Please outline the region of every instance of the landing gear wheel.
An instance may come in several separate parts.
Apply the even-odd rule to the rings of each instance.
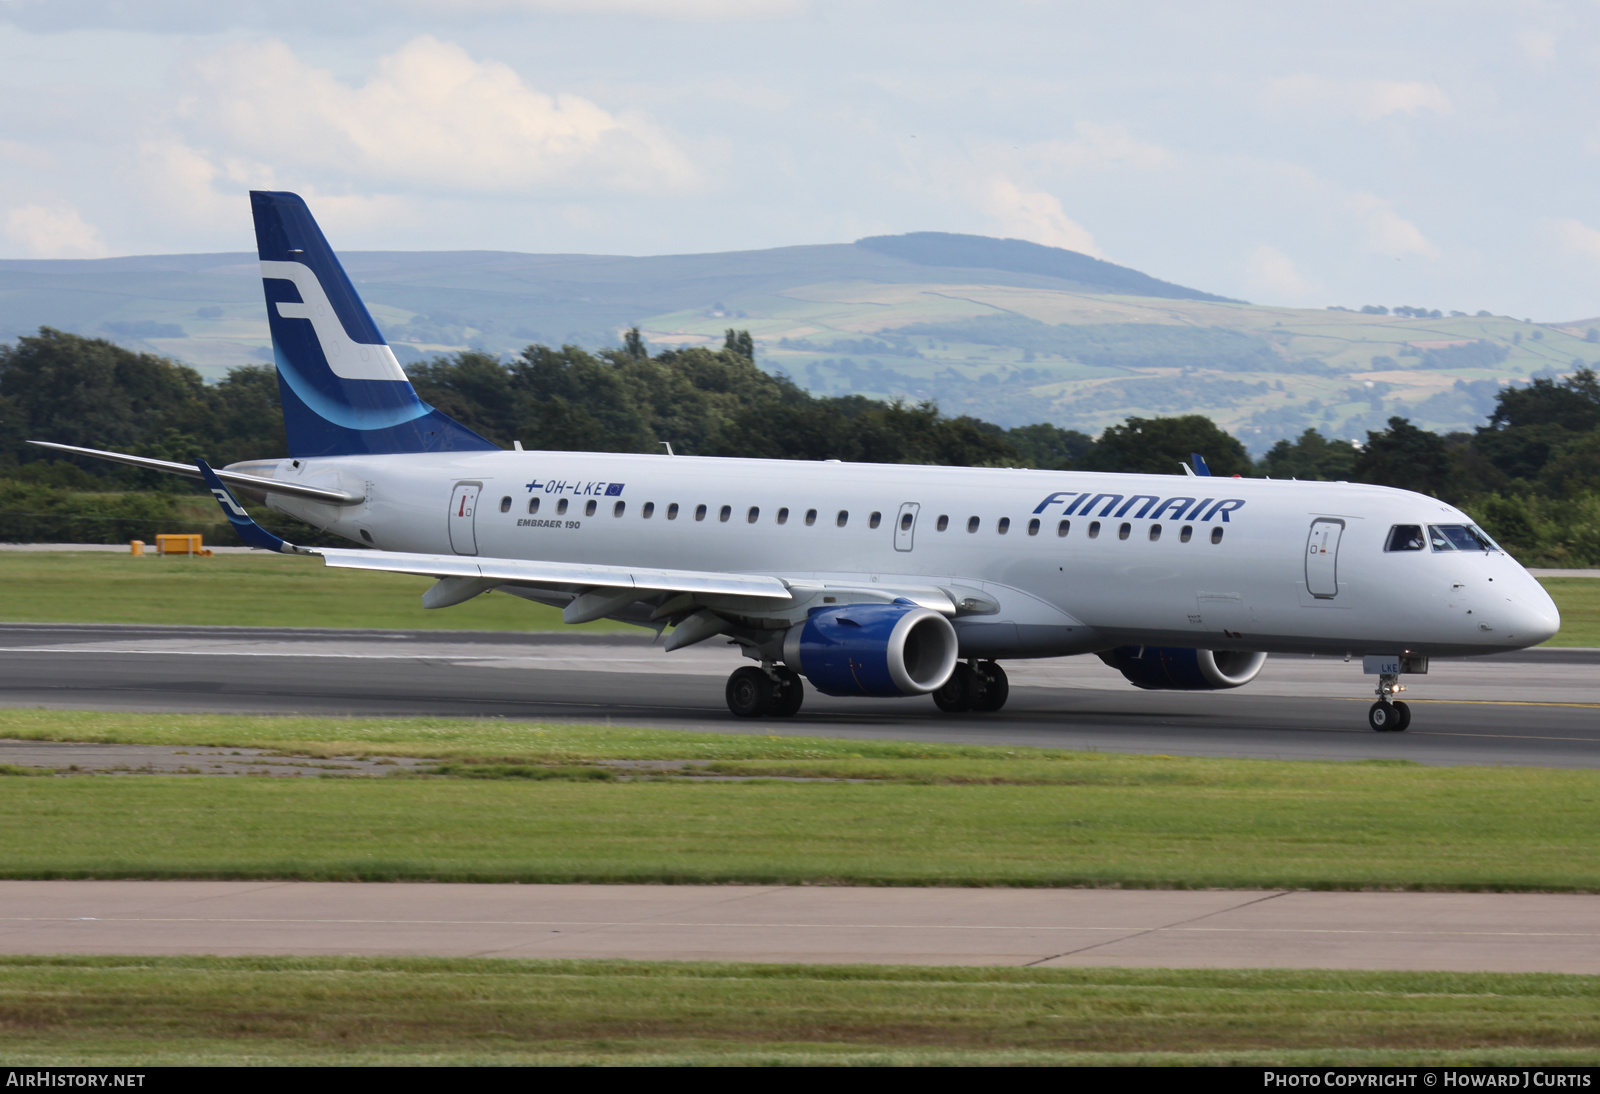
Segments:
[[[1409,705],[1402,701],[1397,701],[1392,704],[1399,717],[1393,731],[1398,732],[1403,732],[1407,730],[1411,722],[1411,711]]]
[[[972,700],[971,709],[978,712],[994,712],[1000,710],[1006,703],[1009,693],[1008,676],[999,664],[987,660],[977,665],[974,676],[979,686],[977,694]]]
[[[789,669],[781,667],[776,669],[777,680],[772,703],[768,713],[775,717],[789,717],[798,712],[804,700],[804,686],[800,677]]]
[[[758,718],[768,713],[773,704],[774,694],[773,682],[765,672],[756,667],[746,666],[738,669],[729,678],[725,691],[728,707],[734,715],[746,718]]]
[[[965,662],[958,662],[948,681],[942,686],[931,693],[934,702],[938,709],[946,713],[960,713],[971,710],[978,690],[978,685],[972,670]]]
[[[1373,703],[1368,712],[1369,727],[1376,732],[1397,732],[1403,729],[1409,720],[1409,711],[1404,704],[1395,704],[1381,701]]]

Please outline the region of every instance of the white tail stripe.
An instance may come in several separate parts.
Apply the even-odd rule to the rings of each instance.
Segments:
[[[279,302],[276,306],[280,317],[309,319],[312,324],[330,368],[338,378],[353,380],[408,381],[389,346],[356,343],[346,332],[314,271],[307,265],[297,262],[261,261],[262,277],[288,280],[295,284],[303,303]]]

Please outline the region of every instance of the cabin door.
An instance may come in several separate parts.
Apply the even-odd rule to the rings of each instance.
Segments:
[[[902,503],[896,518],[895,533],[895,550],[909,553],[913,548],[915,524],[920,507],[919,503]]]
[[[1334,599],[1338,593],[1337,570],[1337,553],[1344,525],[1343,520],[1319,519],[1312,523],[1308,538],[1305,565],[1306,584],[1309,592],[1317,599]]]
[[[463,555],[476,555],[478,551],[475,536],[475,510],[481,488],[480,482],[460,482],[455,485],[451,498],[448,521],[450,544],[455,553]]]

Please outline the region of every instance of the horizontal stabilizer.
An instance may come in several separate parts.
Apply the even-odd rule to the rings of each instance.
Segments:
[[[211,473],[228,486],[254,494],[274,493],[344,506],[362,503],[362,496],[223,470],[212,469]],[[200,480],[205,478],[196,465],[42,441],[32,440],[27,443],[75,455],[91,457]]]

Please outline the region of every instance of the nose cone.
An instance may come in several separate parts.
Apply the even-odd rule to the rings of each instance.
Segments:
[[[1519,649],[1537,645],[1555,636],[1560,631],[1561,621],[1559,611],[1549,594],[1537,580],[1524,571],[1523,579],[1514,585],[1515,592],[1501,608],[1502,619],[1509,638],[1513,640]]]

